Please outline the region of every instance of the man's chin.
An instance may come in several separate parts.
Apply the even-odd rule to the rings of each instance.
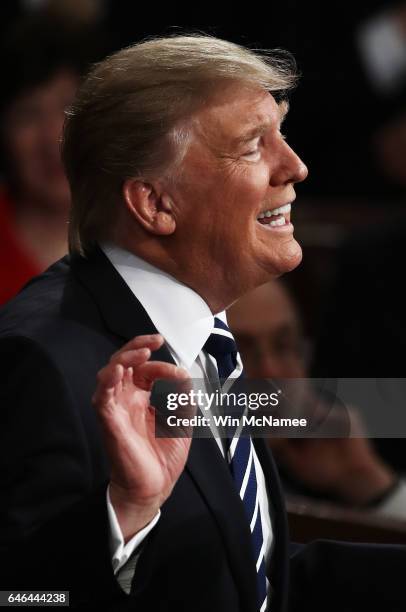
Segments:
[[[299,243],[294,239],[292,241],[292,253],[291,257],[287,258],[287,262],[286,263],[287,267],[286,272],[292,271],[293,270],[300,265],[301,261],[302,261],[303,255],[302,249]]]
[[[278,258],[273,260],[272,265],[277,277],[292,271],[300,265],[303,257],[302,249],[299,243],[294,239],[293,239],[281,246]]]

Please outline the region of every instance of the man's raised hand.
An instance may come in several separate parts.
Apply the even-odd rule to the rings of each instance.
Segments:
[[[155,420],[154,409],[150,403],[151,390],[155,381],[161,379],[176,381],[186,381],[189,377],[187,371],[170,363],[149,360],[152,352],[158,349],[163,343],[162,335],[157,334],[136,337],[111,356],[108,364],[100,370],[97,376],[97,386],[92,399],[101,423],[107,451],[111,462],[110,498],[116,513],[125,542],[151,521],[162,504],[169,496],[186,463],[191,441],[190,437],[172,438],[163,438],[155,437]]]

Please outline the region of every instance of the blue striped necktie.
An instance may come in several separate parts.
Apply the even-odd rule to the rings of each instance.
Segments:
[[[258,611],[265,612],[267,605],[267,582],[265,570],[265,545],[263,534],[259,502],[257,481],[253,453],[253,444],[250,437],[236,436],[232,439],[227,440],[227,457],[234,482],[244,506],[251,531],[254,557],[256,561],[258,596]],[[242,375],[242,368],[238,359],[238,350],[234,339],[226,324],[222,322],[219,318],[215,317],[214,322],[214,328],[203,348],[216,360],[219,377],[223,387]]]

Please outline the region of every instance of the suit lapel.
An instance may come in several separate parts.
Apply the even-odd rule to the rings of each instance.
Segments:
[[[134,295],[120,275],[100,248],[96,246],[86,258],[75,255],[71,258],[71,269],[75,275],[91,294],[98,307],[107,328],[114,334],[123,338],[126,342],[139,335],[156,334],[157,330],[140,302]],[[175,363],[168,349],[165,344],[153,354],[152,359]]]
[[[244,603],[243,610],[256,610],[256,598],[257,582],[254,559],[252,549],[251,535],[244,508],[231,476],[227,463],[220,451],[214,438],[204,439],[194,438],[192,444],[187,464],[186,469],[191,476],[213,514],[223,538],[229,561],[234,577]]]

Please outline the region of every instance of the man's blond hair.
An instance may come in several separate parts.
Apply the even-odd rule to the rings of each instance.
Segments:
[[[147,180],[164,176],[180,163],[187,143],[187,120],[211,94],[229,82],[238,82],[263,88],[275,94],[285,94],[296,82],[295,62],[287,52],[254,51],[233,43],[210,36],[198,34],[149,39],[113,54],[94,66],[80,87],[73,105],[68,112],[64,133],[62,153],[72,195],[72,204],[69,228],[69,252],[85,253],[96,241],[108,238],[116,217],[124,180],[131,177]]]

